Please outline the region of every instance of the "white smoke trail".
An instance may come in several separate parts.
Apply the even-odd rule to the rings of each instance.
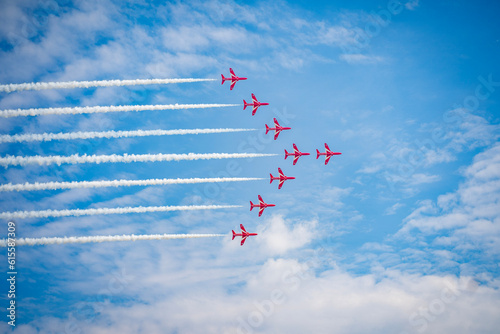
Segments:
[[[130,207],[108,208],[77,209],[65,210],[51,210],[29,211],[0,212],[0,219],[14,219],[18,218],[22,219],[31,218],[40,218],[57,217],[78,216],[101,215],[137,213],[158,212],[181,211],[206,210],[210,210],[230,208],[239,208],[239,205],[194,205],[190,206],[172,206]]]
[[[146,130],[124,131],[87,132],[55,133],[30,134],[0,135],[0,143],[24,142],[41,141],[64,140],[86,139],[101,138],[118,138],[135,137],[154,136],[200,134],[209,134],[234,132],[255,131],[258,129],[238,129],[223,128],[219,129],[189,129],[167,130]]]
[[[133,235],[98,236],[74,237],[58,237],[26,238],[19,238],[15,240],[16,246],[24,246],[47,245],[56,244],[79,243],[102,242],[125,241],[150,240],[182,239],[193,238],[220,237],[226,236],[223,234],[163,234],[141,235]],[[0,239],[0,247],[7,247],[7,239]]]
[[[182,179],[178,178],[176,179],[158,179],[136,180],[124,180],[98,181],[84,181],[62,182],[31,183],[17,184],[11,184],[11,183],[0,185],[0,192],[13,191],[25,191],[48,190],[70,189],[79,188],[95,188],[108,187],[131,186],[169,185],[174,184],[184,184],[207,183],[236,182],[246,181],[263,180],[262,178],[194,178]]]
[[[126,80],[113,80],[91,81],[81,81],[59,82],[48,82],[32,83],[12,84],[0,85],[0,92],[8,92],[28,90],[62,89],[84,88],[97,87],[122,86],[141,85],[166,84],[181,83],[187,83],[211,81],[216,81],[216,79],[204,79],[187,78],[183,79],[148,79]]]
[[[207,153],[203,154],[190,153],[186,154],[148,154],[138,155],[134,154],[116,155],[81,155],[76,154],[69,156],[9,156],[0,158],[0,166],[6,167],[9,166],[24,166],[30,164],[37,164],[41,165],[58,164],[56,165],[67,164],[95,163],[97,164],[110,162],[115,163],[122,162],[126,163],[135,162],[147,162],[170,161],[195,160],[225,159],[234,158],[249,158],[274,156],[277,154],[243,153]]]
[[[120,112],[136,111],[155,110],[168,110],[193,109],[216,108],[238,106],[237,104],[172,104],[168,105],[134,105],[112,106],[97,106],[75,107],[49,108],[12,109],[0,110],[0,117],[9,118],[7,117],[26,116],[49,115],[54,114],[60,115],[65,114],[76,114],[97,113]]]

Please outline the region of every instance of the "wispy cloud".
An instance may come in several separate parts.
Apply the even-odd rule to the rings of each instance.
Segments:
[[[345,62],[352,64],[372,64],[381,62],[384,60],[382,57],[378,56],[359,54],[342,54],[338,57]]]
[[[417,0],[412,0],[410,1],[409,1],[405,3],[405,7],[409,10],[415,10],[418,6],[419,8],[419,2],[421,1]]]
[[[457,253],[466,256],[465,252],[469,249],[483,250],[489,256],[496,260],[500,258],[500,229],[498,225],[499,217],[498,203],[500,199],[500,146],[498,144],[476,156],[472,165],[467,168],[464,173],[466,179],[456,192],[441,195],[436,201],[427,200],[421,202],[419,207],[404,220],[404,225],[395,236],[410,239],[416,230],[421,237],[431,237],[435,246],[444,245],[452,249]],[[442,234],[445,230],[447,234]]]
[[[400,203],[397,203],[393,205],[385,210],[384,214],[387,215],[392,215],[396,214],[397,211],[402,207],[404,207],[404,204]]]
[[[312,221],[308,222],[295,222],[292,227],[290,225],[293,221],[285,221],[284,217],[276,215],[268,219],[265,225],[259,226],[259,233],[260,237],[258,242],[262,244],[271,254],[283,254],[293,249],[299,248],[305,245],[311,241],[315,234],[315,228],[316,222]]]

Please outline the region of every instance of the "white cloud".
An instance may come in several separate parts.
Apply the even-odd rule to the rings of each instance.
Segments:
[[[339,58],[344,61],[345,61],[350,64],[370,64],[377,63],[383,61],[383,58],[378,56],[374,56],[361,54],[341,54]]]
[[[334,331],[338,333],[388,333],[413,332],[456,333],[487,332],[500,325],[498,300],[500,296],[497,288],[478,285],[468,277],[407,275],[396,271],[384,271],[377,275],[365,275],[355,276],[337,269],[327,271],[316,277],[312,270],[315,262],[301,262],[291,259],[268,259],[257,273],[252,274],[230,291],[222,281],[215,279],[177,291],[165,292],[161,285],[151,286],[148,281],[140,280],[127,283],[125,295],[151,296],[147,302],[130,305],[102,304],[92,300],[83,305],[94,316],[90,322],[75,313],[71,319],[41,318],[23,328],[16,328],[15,333],[28,332],[36,327],[62,333],[68,324],[92,333],[136,333],[142,331],[152,333],[181,331],[192,333],[269,333],[273,332],[302,333],[306,332],[323,333]],[[491,281],[493,286],[498,285],[499,281]],[[99,313],[94,315],[94,308],[98,308]],[[363,321],[358,320],[361,313]]]
[[[318,33],[316,37],[317,41],[323,44],[341,46],[350,45],[354,45],[358,43],[354,30],[345,27],[339,26],[326,26],[323,24],[319,24]]]
[[[383,167],[379,164],[375,164],[377,165],[366,166],[355,172],[358,173],[369,174],[373,174],[379,172],[382,168]]]
[[[414,186],[423,184],[432,183],[439,181],[441,177],[437,175],[429,175],[421,173],[415,173],[407,177],[405,176],[393,176],[392,179],[393,182],[402,182],[406,184],[408,186]]]
[[[397,211],[399,209],[405,205],[401,203],[395,203],[395,204],[385,210],[384,214],[387,215],[394,215]]]
[[[282,216],[274,215],[263,225],[260,225],[258,230],[259,234],[258,243],[263,245],[266,253],[270,255],[279,254],[283,254],[290,250],[302,247],[311,241],[315,234],[316,221],[306,222],[298,222],[289,227],[286,225],[291,225],[292,221],[290,220],[286,221]]]
[[[500,254],[500,173],[500,143],[476,156],[472,165],[465,170],[466,179],[455,193],[450,193],[440,196],[435,204],[433,201],[423,201],[418,208],[404,220],[404,226],[398,231],[397,236],[409,236],[413,231],[417,230],[424,235],[434,236],[436,244],[452,246],[457,251],[464,249],[482,249],[497,259]],[[447,236],[439,235],[443,230],[447,230]]]
[[[409,2],[405,3],[405,7],[409,10],[415,10],[419,5],[419,0],[413,0],[411,1],[407,1]]]
[[[384,244],[373,242],[366,242],[361,248],[362,250],[373,251],[392,252],[393,250],[394,249],[390,246],[386,244]]]
[[[500,124],[492,124],[485,119],[485,118],[478,115],[474,115],[462,109],[456,109],[449,112],[457,117],[457,127],[449,130],[445,135],[443,139],[449,141],[446,146],[446,150],[454,152],[461,152],[465,150],[471,150],[480,147],[488,146],[497,141],[500,137]]]

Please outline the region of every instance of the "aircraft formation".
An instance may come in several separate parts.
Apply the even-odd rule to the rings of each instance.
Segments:
[[[295,143],[293,143],[293,152],[288,152],[285,148],[285,161],[289,156],[293,157],[293,164],[295,166],[301,156],[308,156],[310,153],[300,151]],[[255,208],[259,208],[258,215],[260,218],[264,211],[268,207],[273,207],[276,205],[265,203],[260,194],[258,197],[259,203],[255,204],[250,200],[250,212]],[[266,132],[266,136],[270,131],[274,131],[274,140],[277,140],[280,133],[285,130],[291,130],[291,127],[281,127],[276,118],[274,118],[274,127],[271,128],[265,123]],[[248,103],[243,99],[243,110],[250,106],[252,107],[252,116],[256,115],[257,109],[261,106],[269,105],[269,103],[259,102],[252,92],[252,103]],[[317,154],[316,159],[319,159],[320,156],[325,156],[325,165],[328,164],[332,156],[343,154],[340,152],[333,152],[329,147],[327,143],[325,143],[325,152],[323,153],[316,149]],[[281,169],[278,167],[279,176],[275,177],[270,173],[270,184],[275,180],[279,180],[278,189],[281,189],[285,181],[295,179],[295,177],[286,176]],[[230,90],[233,90],[236,83],[241,80],[247,80],[247,78],[236,76],[232,68],[229,69],[231,77],[226,78],[222,73],[222,86],[225,81],[231,81]],[[242,224],[240,225],[241,233],[236,233],[232,229],[232,239],[238,236],[242,236],[241,243],[242,247],[248,236],[256,236],[257,233],[248,233]]]

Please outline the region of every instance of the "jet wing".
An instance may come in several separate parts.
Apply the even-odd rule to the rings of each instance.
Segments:
[[[274,118],[274,121],[275,127],[280,127],[280,126],[276,118]]]
[[[235,86],[236,80],[233,80],[231,83],[230,90],[233,90],[234,86]]]
[[[254,103],[258,103],[258,101],[253,93],[251,94],[252,98],[252,99]]]
[[[260,217],[264,211],[265,207],[260,207],[259,211],[259,215],[258,216]]]
[[[327,152],[332,152],[329,147],[327,143],[325,143],[325,148]]]
[[[293,161],[293,165],[295,165],[299,158],[299,156],[295,156]]]
[[[240,226],[241,231],[245,232],[246,234],[246,231],[243,225],[241,223]]]
[[[277,139],[281,131],[280,130],[276,130],[275,132],[274,139],[275,141]]]
[[[259,107],[254,105],[253,107],[252,116],[254,116],[258,108]]]
[[[279,183],[278,189],[281,189],[284,183],[284,179],[281,179]]]
[[[294,150],[297,154],[299,151],[297,147],[296,144],[293,144],[293,145]]]
[[[325,159],[325,165],[327,165],[331,157],[332,156],[327,156]]]
[[[260,204],[265,204],[265,203],[260,195],[258,195],[258,197]]]
[[[281,168],[278,168],[278,171],[281,177],[285,177],[284,173],[282,172]]]
[[[229,70],[232,77],[236,77],[236,76],[232,68],[229,69]]]
[[[242,247],[244,243],[245,243],[247,236],[243,236],[241,240],[241,245]]]

